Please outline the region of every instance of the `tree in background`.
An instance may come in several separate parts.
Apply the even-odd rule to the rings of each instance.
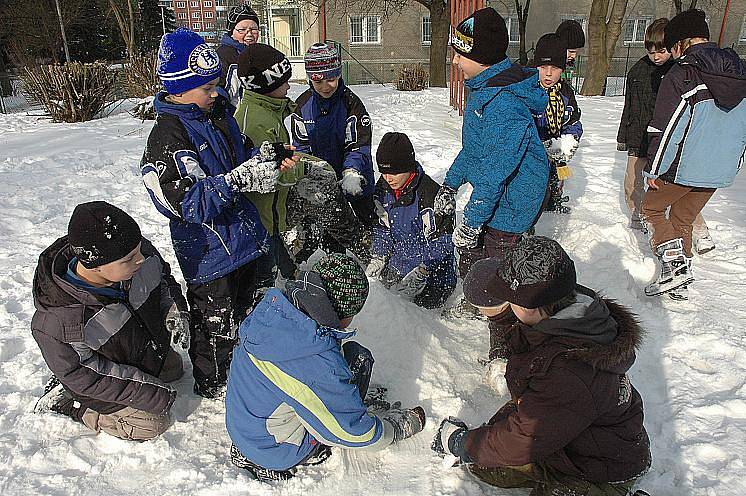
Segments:
[[[610,62],[614,54],[616,44],[621,33],[623,22],[627,8],[628,0],[592,0],[588,23],[588,62],[581,91],[581,95],[594,96],[603,94],[605,84]]]
[[[519,63],[525,66],[528,62],[526,30],[527,24],[531,4],[531,0],[501,0],[501,4],[508,10],[514,10],[518,21],[519,39]]]
[[[118,30],[108,10],[108,6],[105,0],[82,0],[82,10],[80,16],[66,29],[71,58],[73,61],[90,62],[98,60],[110,60],[121,59],[124,54],[125,48],[120,38]]]
[[[696,8],[697,6],[698,1],[696,0],[690,0],[688,8],[684,8],[683,1],[681,0],[673,0],[673,3],[677,14],[681,13],[682,11]]]
[[[139,19],[137,23],[136,42],[138,50],[143,53],[158,49],[162,35],[166,32],[170,32],[174,30],[176,25],[172,9],[160,8],[158,0],[140,0],[139,5]]]

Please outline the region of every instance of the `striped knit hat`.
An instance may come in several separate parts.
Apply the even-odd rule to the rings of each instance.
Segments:
[[[170,94],[180,94],[208,83],[221,76],[221,69],[220,60],[215,50],[205,43],[204,39],[198,34],[186,28],[179,28],[173,32],[165,34],[161,40],[158,57],[157,73],[163,84],[166,91]]]
[[[368,280],[362,267],[354,260],[346,255],[336,253],[325,256],[314,265],[312,270],[319,274],[323,282],[331,303],[340,319],[352,317],[361,311],[367,298],[369,290]]]
[[[329,45],[325,43],[316,43],[310,47],[304,57],[305,67],[306,72],[309,78],[314,81],[319,81],[325,79],[335,78],[341,76],[341,57],[338,48],[333,45]]]

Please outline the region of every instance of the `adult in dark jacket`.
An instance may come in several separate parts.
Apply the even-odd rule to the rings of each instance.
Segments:
[[[483,426],[471,430],[459,419],[450,418],[443,421],[433,444],[435,451],[452,454],[468,466],[472,473],[486,482],[501,487],[532,487],[535,495],[626,495],[633,484],[650,466],[649,440],[643,425],[643,402],[627,375],[635,359],[635,351],[642,339],[642,331],[635,316],[625,308],[576,283],[575,265],[557,242],[537,236],[525,239],[505,257],[482,260],[475,264],[464,282],[465,295],[491,322],[493,354],[507,361],[505,377],[512,398]]]
[[[672,19],[665,29],[665,43],[677,61],[663,80],[657,97],[654,114],[649,126],[650,142],[647,153],[649,160],[644,172],[648,188],[642,202],[642,217],[652,228],[651,245],[660,263],[660,273],[656,281],[644,288],[648,297],[668,293],[676,299],[687,299],[685,289],[694,279],[691,271],[693,222],[717,189],[730,186],[743,163],[746,152],[746,65],[732,49],[721,49],[709,40],[709,31],[704,12],[696,9],[683,12]]]
[[[434,199],[440,187],[424,170],[416,160],[413,145],[405,133],[385,133],[379,145],[376,157],[380,175],[374,194],[379,221],[373,230],[372,258],[366,272],[369,277],[379,277],[385,286],[418,305],[427,308],[437,308],[443,305],[455,288],[457,281],[454,248],[451,237],[454,229],[454,215],[436,216],[433,211]]]
[[[187,335],[186,304],[179,285],[171,275],[170,268],[149,241],[143,238],[135,221],[123,211],[105,202],[91,202],[77,206],[70,220],[68,235],[57,240],[41,254],[34,278],[33,293],[36,311],[32,319],[32,334],[39,346],[45,361],[54,375],[37,407],[37,411],[50,410],[65,414],[97,431],[103,431],[123,439],[146,440],[163,433],[171,425],[169,411],[176,396],[176,390],[168,384],[182,375],[181,357],[172,349],[169,327]]]
[[[221,65],[221,73],[219,86],[225,89],[231,103],[234,107],[238,107],[242,95],[243,89],[237,74],[239,56],[247,46],[258,42],[260,37],[259,19],[257,14],[248,4],[232,7],[228,12],[226,20],[226,29],[221,38],[217,52]]]

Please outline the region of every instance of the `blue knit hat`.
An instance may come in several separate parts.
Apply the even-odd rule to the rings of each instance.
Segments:
[[[200,35],[186,28],[179,28],[174,31],[163,36],[159,49],[157,73],[166,90],[170,94],[180,94],[208,83],[221,76],[221,67],[219,58],[216,51],[206,43]]]

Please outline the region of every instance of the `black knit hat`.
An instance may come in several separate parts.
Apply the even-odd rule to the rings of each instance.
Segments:
[[[531,236],[524,238],[503,257],[494,257],[478,261],[472,266],[463,283],[464,294],[467,300],[476,306],[489,308],[498,306],[505,302],[513,303],[526,308],[537,308],[557,302],[572,292],[576,285],[576,276],[574,264],[562,247],[556,241],[540,236]]]
[[[367,298],[369,290],[368,280],[362,267],[354,260],[346,255],[336,253],[325,256],[314,265],[312,270],[319,273],[330,301],[340,319],[352,317],[361,311]]]
[[[78,259],[84,267],[90,269],[104,265],[123,258],[135,249],[142,239],[140,228],[134,219],[122,210],[106,202],[100,201],[95,201],[77,205],[71,217],[68,227],[68,241]]]
[[[556,30],[556,34],[560,36],[566,44],[568,50],[576,50],[585,47],[585,35],[582,26],[578,21],[570,19],[571,20],[566,20],[561,23]]]
[[[263,94],[269,93],[278,88],[288,81],[292,75],[292,67],[285,55],[270,45],[256,43],[247,46],[239,56],[237,73],[243,87],[248,90]]]
[[[244,20],[253,20],[258,26],[260,23],[257,13],[247,4],[233,7],[229,11],[227,15],[226,28],[228,33],[232,33],[238,23]]]
[[[564,70],[567,64],[567,48],[563,39],[558,35],[554,33],[550,33],[542,36],[537,42],[535,48],[533,65],[537,67],[545,65],[549,65],[557,67]]]
[[[451,41],[451,45],[455,52],[469,59],[484,65],[492,65],[503,60],[506,56],[508,45],[508,30],[504,19],[491,6],[479,10],[459,23],[454,31]]]
[[[415,158],[415,152],[412,143],[406,134],[397,132],[387,132],[382,138],[379,144],[376,154],[376,160],[378,165],[378,169],[381,174],[396,174],[408,172],[415,172],[417,168],[417,164]]]
[[[697,9],[690,9],[677,15],[669,21],[664,30],[664,43],[669,52],[676,43],[682,40],[690,38],[710,38],[709,28],[706,21],[706,16],[704,11]]]

